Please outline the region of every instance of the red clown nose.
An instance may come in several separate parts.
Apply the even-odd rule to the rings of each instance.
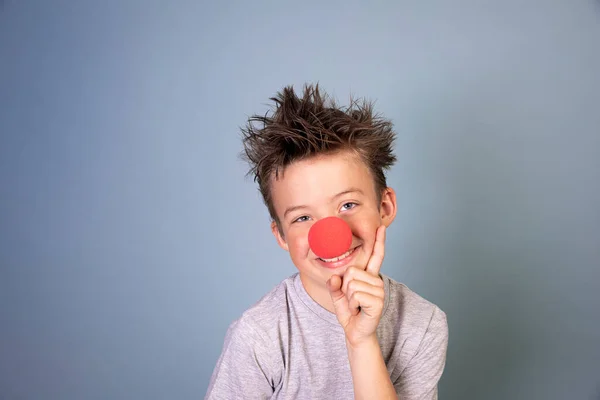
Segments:
[[[320,220],[313,224],[308,234],[308,239],[310,247],[317,256],[324,259],[328,259],[337,257],[343,254],[349,250],[352,242],[352,233],[350,228],[345,221],[337,217],[328,217]]]

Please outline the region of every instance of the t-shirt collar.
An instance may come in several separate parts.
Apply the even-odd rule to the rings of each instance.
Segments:
[[[333,325],[342,329],[335,314],[329,311],[316,302],[306,291],[302,283],[299,272],[293,278],[293,283],[295,292],[302,302],[310,311],[323,320],[332,324]],[[389,292],[390,282],[388,277],[380,274],[381,277],[384,283],[385,298],[384,299],[384,307],[382,313],[382,319],[386,312],[389,304]]]

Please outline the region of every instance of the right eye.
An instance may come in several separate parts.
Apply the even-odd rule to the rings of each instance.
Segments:
[[[309,217],[307,216],[302,216],[298,218],[293,221],[294,223],[297,222],[303,222],[308,221]]]

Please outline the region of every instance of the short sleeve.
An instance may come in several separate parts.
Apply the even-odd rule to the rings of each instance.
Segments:
[[[272,364],[265,340],[252,326],[242,320],[238,320],[229,327],[225,339],[223,349],[212,375],[206,395],[204,400],[233,399],[270,399],[274,390],[273,372]]]
[[[448,342],[448,327],[446,314],[436,306],[433,312],[429,325],[415,354],[403,372],[394,384],[395,388],[400,399],[407,400],[437,400],[438,396],[438,383],[442,375],[445,365]]]

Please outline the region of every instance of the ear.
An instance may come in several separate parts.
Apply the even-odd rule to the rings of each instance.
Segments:
[[[287,243],[281,233],[275,221],[271,221],[271,228],[272,232],[276,239],[280,247],[286,251],[290,251]]]
[[[397,203],[395,191],[392,188],[388,187],[383,191],[381,198],[380,209],[380,216],[383,224],[387,227],[392,223],[395,218],[397,210]]]

